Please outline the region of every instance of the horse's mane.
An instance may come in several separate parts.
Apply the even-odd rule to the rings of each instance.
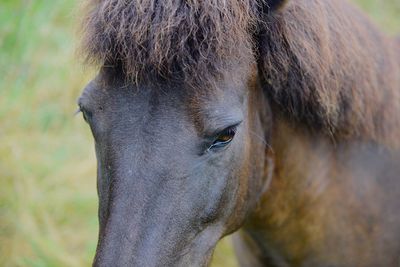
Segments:
[[[262,8],[265,2],[273,4],[284,1],[244,0],[188,0],[184,1],[170,0],[89,0],[87,15],[84,19],[84,30],[83,47],[88,61],[103,64],[119,64],[130,80],[135,82],[152,79],[156,75],[170,79],[176,78],[200,84],[209,79],[214,79],[226,69],[229,63],[239,59],[246,64],[241,55],[251,55],[252,51],[258,61],[260,76],[270,99],[290,118],[325,130],[335,136],[352,137],[400,142],[400,68],[399,43],[383,35],[364,15],[345,0],[289,0],[285,8],[275,12]]]
[[[291,2],[280,12],[266,16],[265,20],[266,24],[259,37],[260,58],[259,63],[261,75],[268,94],[284,113],[294,120],[304,122],[313,127],[322,128],[335,137],[364,139],[400,145],[400,50],[399,43],[383,34],[355,7],[345,0],[303,0]]]
[[[133,1],[117,0],[89,0],[87,14],[84,20],[84,31],[83,48],[87,61],[103,64],[120,64],[126,76],[135,82],[143,80],[151,80],[155,74],[170,79],[176,78],[200,82],[217,75],[227,66],[223,65],[234,58],[239,59],[245,49],[251,53],[252,45],[252,37],[248,33],[255,24],[255,1],[249,0],[229,0],[225,1],[203,0],[178,1],[174,0],[137,0]]]

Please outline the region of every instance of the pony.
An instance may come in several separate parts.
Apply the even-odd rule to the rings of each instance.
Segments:
[[[235,251],[242,266],[399,266],[400,249],[400,42],[382,33],[357,7],[345,0],[163,0],[88,0],[83,21],[82,55],[86,62],[99,67],[99,73],[85,88],[77,103],[93,133],[97,160],[97,187],[99,198],[99,236],[93,266],[206,266],[210,263],[215,246],[222,237],[233,233]]]

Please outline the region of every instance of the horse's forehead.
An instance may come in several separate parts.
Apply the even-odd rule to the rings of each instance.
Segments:
[[[183,79],[167,79],[161,76],[155,76],[151,82],[133,82],[129,80],[123,70],[118,66],[102,67],[96,77],[84,91],[95,91],[91,93],[97,94],[106,99],[120,95],[125,98],[127,94],[130,95],[139,96],[143,95],[159,99],[163,98],[170,102],[184,101],[195,107],[208,105],[226,99],[238,96],[242,96],[249,88],[253,87],[257,76],[257,68],[247,60],[241,61],[234,60],[216,77],[211,77],[201,83],[193,84]]]

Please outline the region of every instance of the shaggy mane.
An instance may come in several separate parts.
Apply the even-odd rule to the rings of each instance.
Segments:
[[[133,1],[117,0],[89,0],[84,25],[83,51],[89,63],[120,65],[128,78],[132,81],[137,82],[154,79],[154,75],[170,79],[179,78],[188,81],[201,81],[217,75],[225,68],[225,64],[239,58],[245,50],[252,51],[252,43],[250,31],[255,27],[256,13],[255,1],[249,0],[229,0],[225,1],[205,0],[137,0]]]
[[[400,145],[400,46],[396,39],[384,35],[361,11],[346,0],[293,0],[280,12],[266,15],[264,19],[265,25],[259,36],[259,68],[262,82],[269,99],[276,103],[279,111],[292,120],[304,123],[314,129],[321,130],[334,137],[364,139]]]

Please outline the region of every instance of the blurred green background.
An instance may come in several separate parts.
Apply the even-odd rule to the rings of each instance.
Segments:
[[[76,107],[76,102],[81,90],[95,73],[94,69],[85,69],[74,52],[78,39],[76,32],[80,1],[72,0],[0,0],[0,266],[89,266],[94,254],[97,237],[97,199],[95,185],[96,166],[91,134],[80,116],[73,116]],[[369,13],[384,30],[391,34],[400,33],[400,0],[357,0],[358,4]],[[220,243],[214,256],[213,266],[237,266],[228,238]]]

